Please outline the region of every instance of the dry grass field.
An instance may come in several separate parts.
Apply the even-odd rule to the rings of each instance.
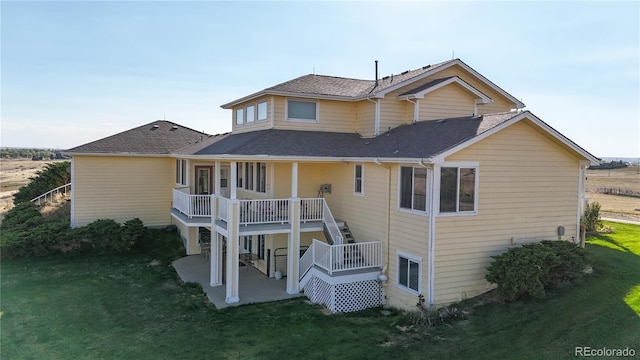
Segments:
[[[13,194],[22,186],[26,185],[36,173],[50,163],[64,161],[62,160],[33,161],[29,159],[0,159],[0,216],[13,207]]]
[[[640,192],[640,172],[637,166],[622,169],[604,170],[587,170],[586,192],[590,202],[597,202],[601,204],[601,214],[606,217],[630,220],[640,221],[640,198],[634,197],[610,195],[600,193],[598,189],[607,188],[618,188],[636,192]]]

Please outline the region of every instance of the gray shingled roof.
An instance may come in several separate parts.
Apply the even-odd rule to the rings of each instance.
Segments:
[[[96,153],[115,154],[119,153],[134,154],[167,154],[191,144],[198,143],[210,135],[183,126],[169,121],[159,120],[99,140],[75,147],[64,152],[67,153]]]
[[[517,111],[473,117],[464,117],[414,123],[400,126],[374,138],[363,138],[354,133],[341,133],[310,131],[284,130],[273,129],[228,135],[220,140],[193,153],[193,155],[241,155],[254,156],[258,155],[311,157],[418,158],[432,157],[449,149],[501,124],[518,115]]]
[[[266,94],[289,94],[303,96],[318,96],[341,97],[349,99],[363,98],[367,96],[384,90],[432,70],[450,63],[457,60],[451,60],[431,65],[427,65],[415,70],[408,70],[401,73],[383,77],[379,79],[377,86],[375,80],[365,80],[313,74],[306,75],[281,83],[258,92],[222,105],[223,108],[239,102],[244,101]]]

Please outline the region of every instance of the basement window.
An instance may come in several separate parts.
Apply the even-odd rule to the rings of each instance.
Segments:
[[[417,294],[420,293],[421,283],[421,258],[405,253],[399,251],[397,254],[397,286],[406,290],[411,293]]]

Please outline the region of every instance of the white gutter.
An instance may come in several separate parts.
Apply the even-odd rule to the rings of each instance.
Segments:
[[[435,219],[436,215],[435,212],[438,207],[438,203],[435,198],[436,192],[436,187],[439,189],[439,183],[437,187],[436,184],[436,172],[439,172],[440,165],[434,164],[430,172],[428,184],[428,195],[431,200],[429,203],[428,216],[429,226],[427,238],[428,247],[428,251],[427,255],[428,259],[427,293],[427,303],[429,307],[434,305],[434,291],[435,273],[434,275],[435,268],[434,264],[435,258],[435,231],[436,223]]]

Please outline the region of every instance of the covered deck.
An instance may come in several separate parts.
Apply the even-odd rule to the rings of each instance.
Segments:
[[[218,309],[247,304],[276,301],[305,296],[301,293],[293,294],[288,294],[286,290],[287,283],[285,279],[278,280],[268,277],[252,266],[242,266],[239,271],[239,301],[234,303],[229,303],[225,302],[226,294],[225,286],[210,286],[209,275],[210,261],[201,255],[193,255],[184,257],[173,262],[172,264],[181,279],[185,282],[193,282],[201,285],[208,299]]]

